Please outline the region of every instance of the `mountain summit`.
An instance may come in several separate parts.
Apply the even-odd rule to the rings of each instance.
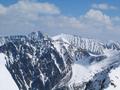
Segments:
[[[118,82],[119,80],[119,75],[118,77],[119,72],[120,60],[120,46],[119,42],[117,42],[101,43],[100,41],[92,39],[83,38],[79,36],[63,34],[52,37],[48,37],[43,34],[39,31],[37,32],[33,32],[26,36],[18,35],[19,36],[14,36],[0,37],[0,61],[1,68],[4,67],[4,70],[6,67],[6,72],[3,73],[5,74],[9,72],[9,76],[10,80],[14,81],[15,87],[19,87],[16,89],[23,90],[111,90],[109,89],[115,90],[113,89],[118,90],[120,82]],[[1,62],[2,61],[4,61],[4,64],[2,63]]]

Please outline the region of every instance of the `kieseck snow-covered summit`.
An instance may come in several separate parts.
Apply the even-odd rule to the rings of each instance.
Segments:
[[[120,77],[120,43],[118,42],[110,41],[106,43],[103,43],[97,40],[93,39],[82,38],[82,37],[74,35],[62,34],[52,37],[50,37],[46,36],[39,31],[37,32],[33,32],[28,35],[22,35],[12,36],[0,37],[0,90],[54,90],[119,90],[120,80],[119,75]]]

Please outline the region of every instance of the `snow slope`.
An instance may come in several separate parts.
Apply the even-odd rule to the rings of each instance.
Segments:
[[[104,90],[120,90],[120,67],[117,68],[112,70],[111,71],[109,74],[109,75],[111,82],[108,88]]]
[[[6,63],[5,56],[4,54],[0,53],[0,90],[19,90],[16,84],[11,76],[11,75],[5,66]]]
[[[106,69],[111,67],[109,66],[116,66],[116,64],[120,64],[120,60],[119,62],[120,56],[120,52],[119,52],[115,50],[111,51],[113,50],[105,50],[105,54],[107,57],[107,58],[97,63],[91,64],[87,66],[82,65],[78,62],[80,61],[76,61],[72,66],[72,68],[73,74],[71,80],[69,81],[69,85],[77,84],[80,85],[84,83],[85,82],[87,82],[92,79],[95,74],[105,70]],[[117,72],[116,71],[112,71],[112,73],[110,75],[111,79],[116,80],[114,79],[113,79],[115,75],[113,75]],[[117,73],[117,74],[119,78],[120,72],[120,71]],[[115,90],[119,90],[120,88],[119,89],[115,89]],[[107,90],[109,90],[108,88]],[[113,90],[112,88],[111,90]],[[119,83],[120,85],[120,82]]]

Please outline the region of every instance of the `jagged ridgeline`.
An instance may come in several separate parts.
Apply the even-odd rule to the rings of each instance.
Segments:
[[[5,58],[6,62],[5,66],[10,73],[12,77],[19,89],[20,90],[102,90],[108,87],[111,82],[110,80],[109,73],[112,69],[117,68],[119,65],[120,52],[119,54],[120,46],[119,42],[110,42],[105,44],[93,39],[82,38],[79,36],[63,34],[55,36],[56,37],[49,37],[43,34],[39,31],[37,32],[33,32],[28,35],[24,36],[22,35],[12,36],[0,37],[0,53],[4,53],[7,57]]]

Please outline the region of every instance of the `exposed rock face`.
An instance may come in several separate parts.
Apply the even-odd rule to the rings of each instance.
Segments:
[[[0,52],[5,54],[7,56],[6,61],[6,67],[12,76],[12,77],[16,83],[19,89],[20,90],[102,90],[108,87],[111,81],[110,82],[109,72],[113,69],[118,67],[120,63],[120,56],[119,47],[120,47],[118,43],[103,44],[96,40],[82,38],[78,36],[67,35],[63,34],[52,38],[45,36],[40,32],[34,32],[26,36],[12,36],[0,38]]]

